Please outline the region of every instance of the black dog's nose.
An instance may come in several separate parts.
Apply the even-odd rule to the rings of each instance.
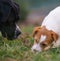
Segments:
[[[16,38],[21,34],[23,33],[18,29],[16,29],[14,38]]]
[[[18,36],[22,33],[22,32],[18,30],[16,32],[17,37]]]

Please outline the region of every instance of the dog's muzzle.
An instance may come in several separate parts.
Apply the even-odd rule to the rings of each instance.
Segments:
[[[19,27],[19,26],[16,25],[16,28],[14,38],[16,38],[22,33]]]

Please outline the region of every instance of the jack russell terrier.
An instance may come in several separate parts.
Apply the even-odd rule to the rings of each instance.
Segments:
[[[36,51],[40,52],[46,50],[50,49],[48,48],[52,48],[59,47],[60,45],[60,6],[56,8],[51,11],[45,18],[42,23],[41,27],[39,26],[34,28],[33,32],[34,44],[31,49],[32,51]]]

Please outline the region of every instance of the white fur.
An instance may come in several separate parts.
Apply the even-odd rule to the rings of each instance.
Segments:
[[[39,42],[38,44],[34,44],[31,49],[33,52],[35,50],[39,52],[41,51],[40,44]]]
[[[19,26],[17,24],[16,26],[16,30],[19,29],[20,30]]]
[[[60,45],[60,6],[56,8],[49,13],[45,18],[42,23],[41,28],[43,26],[47,26],[45,27],[49,30],[52,30],[53,31],[59,35],[59,37],[56,43],[54,43],[54,46],[57,47]]]
[[[46,37],[46,35],[42,35],[41,34],[40,43],[44,41],[45,41]]]
[[[21,31],[18,25],[16,25],[15,34],[14,38],[15,37],[16,39],[16,32],[17,30]]]

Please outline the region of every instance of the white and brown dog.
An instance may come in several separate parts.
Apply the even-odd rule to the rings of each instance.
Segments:
[[[60,6],[56,8],[49,13],[45,18],[42,23],[41,27],[35,27],[33,31],[34,44],[31,49],[33,50],[31,51],[36,51],[40,52],[44,50],[48,50],[50,48],[55,47],[59,47],[60,45]]]

